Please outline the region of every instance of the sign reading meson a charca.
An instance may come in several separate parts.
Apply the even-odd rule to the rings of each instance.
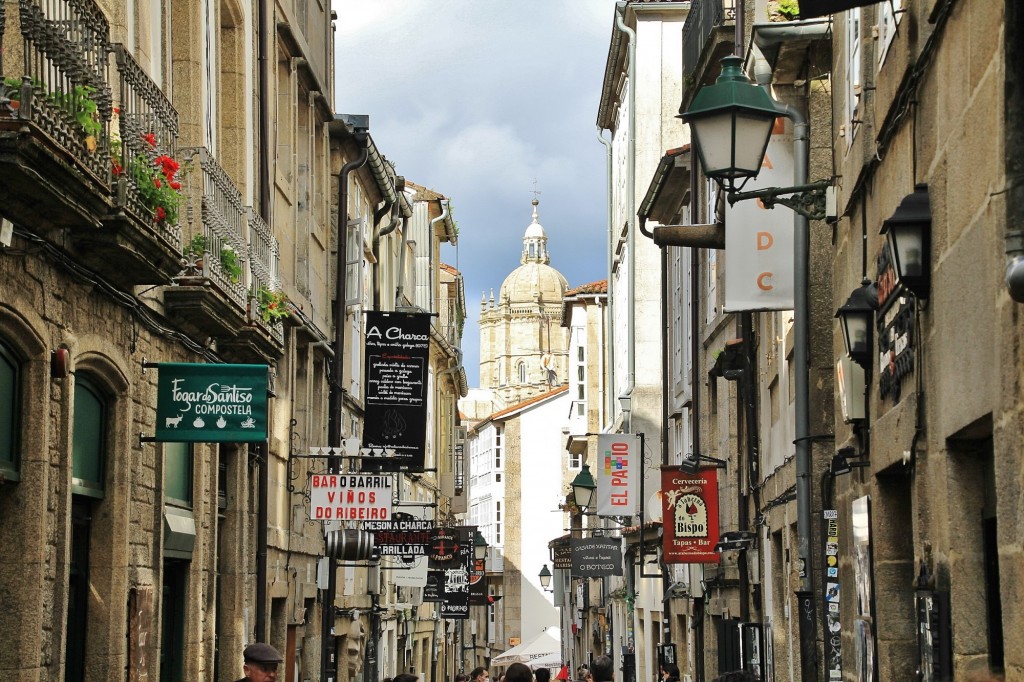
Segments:
[[[370,521],[363,524],[363,529],[374,533],[376,551],[382,556],[394,556],[411,557],[426,556],[430,546],[432,533],[434,526],[432,521],[413,518],[408,515],[396,514],[405,518],[395,518],[389,521]]]
[[[388,475],[325,474],[310,476],[310,520],[390,520],[392,511],[392,477]]]
[[[662,468],[663,562],[668,563],[719,563],[720,556],[714,550],[719,534],[717,469],[712,467],[699,470],[695,475],[681,472],[678,467],[667,466]]]
[[[267,439],[267,403],[268,365],[209,364],[197,363],[159,363],[158,368],[156,442],[259,442]]]
[[[430,315],[371,311],[366,313],[365,352],[365,373],[363,447],[380,452],[389,451],[393,456],[362,459],[363,471],[423,471],[425,457],[427,372],[429,353]]]

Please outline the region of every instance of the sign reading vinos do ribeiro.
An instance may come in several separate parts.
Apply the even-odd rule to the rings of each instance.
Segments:
[[[268,365],[165,363],[159,363],[158,368],[157,423],[154,441],[163,442],[259,442],[267,439],[267,407]]]

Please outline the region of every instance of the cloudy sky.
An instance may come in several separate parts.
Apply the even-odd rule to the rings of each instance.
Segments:
[[[478,385],[479,340],[478,317],[482,293],[497,292],[508,273],[518,266],[524,232],[531,219],[533,189],[540,190],[540,221],[548,235],[552,265],[564,275],[571,287],[606,278],[606,205],[604,148],[597,139],[596,119],[605,62],[614,19],[614,0],[333,0],[337,14],[337,112],[369,115],[371,134],[378,147],[404,177],[450,197],[459,230],[458,248],[446,247],[441,258],[464,273],[469,314],[462,348],[470,386]]]

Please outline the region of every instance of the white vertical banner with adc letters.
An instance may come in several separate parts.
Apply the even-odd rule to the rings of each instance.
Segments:
[[[779,204],[773,209],[766,209],[760,199],[749,199],[725,206],[726,239],[725,298],[725,312],[776,310],[794,309],[794,211]],[[743,192],[772,187],[786,187],[794,185],[793,140],[791,122],[781,116],[776,121],[759,175],[747,183]]]
[[[602,516],[632,516],[638,511],[639,497],[638,493],[639,479],[643,472],[637,434],[599,434],[598,439],[597,464],[597,515]]]

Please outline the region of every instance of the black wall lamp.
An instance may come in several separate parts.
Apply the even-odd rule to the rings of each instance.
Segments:
[[[725,460],[703,455],[695,455],[691,454],[684,458],[680,463],[679,468],[681,472],[691,474],[696,474],[701,467],[701,462],[708,462],[714,464],[716,468],[726,468],[727,463]]]
[[[870,370],[872,363],[872,336],[875,311],[878,307],[876,286],[865,277],[858,288],[853,291],[847,300],[836,312],[835,318],[839,319],[846,351],[851,359],[866,370]]]
[[[917,184],[913,193],[904,198],[892,216],[883,222],[881,233],[886,236],[898,281],[918,298],[927,299],[930,293],[931,265],[931,211],[927,184]]]
[[[742,551],[749,550],[753,545],[756,539],[756,534],[752,531],[728,531],[722,533],[714,549],[715,553],[720,553],[724,551]]]
[[[841,447],[832,458],[830,466],[830,473],[833,477],[849,473],[855,468],[863,468],[869,466],[870,462],[865,457],[865,453],[857,453],[853,447]]]

